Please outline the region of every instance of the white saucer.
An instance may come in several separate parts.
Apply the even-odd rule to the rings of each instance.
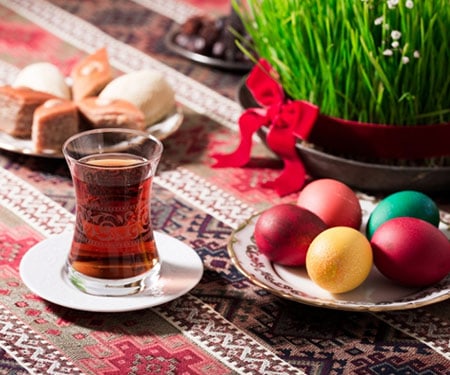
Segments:
[[[20,264],[20,276],[27,287],[34,293],[48,301],[62,306],[79,310],[99,312],[118,312],[131,311],[156,306],[173,300],[190,291],[201,279],[203,272],[203,264],[197,253],[190,247],[169,235],[154,231],[155,238],[162,263],[158,288],[160,292],[155,294],[150,291],[145,291],[138,294],[122,297],[101,297],[85,294],[70,283],[63,275],[63,268],[69,251],[73,233],[67,232],[47,238],[30,249],[23,257]]]

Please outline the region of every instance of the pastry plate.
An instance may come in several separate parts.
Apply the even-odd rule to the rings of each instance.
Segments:
[[[217,58],[215,58],[202,54],[191,51],[178,45],[175,41],[175,39],[179,32],[179,27],[177,26],[171,29],[165,38],[165,44],[168,49],[173,52],[187,59],[210,67],[217,68],[224,70],[239,72],[247,72],[253,67],[253,63],[249,61],[229,61]]]
[[[25,155],[59,159],[64,157],[62,153],[54,150],[51,150],[40,152],[35,151],[31,139],[24,139],[16,138],[4,132],[0,131],[0,149]],[[169,115],[161,121],[150,126],[145,130],[157,138],[162,140],[168,137],[178,130],[182,123],[184,116],[181,106],[177,105]]]
[[[27,287],[34,293],[48,301],[69,308],[86,311],[103,312],[120,312],[138,310],[155,306],[171,301],[187,293],[198,284],[203,274],[203,264],[197,253],[190,247],[169,235],[155,231],[155,238],[162,264],[158,285],[151,289],[134,295],[115,297],[102,297],[85,294],[70,283],[63,275],[63,269],[69,251],[72,238],[72,232],[65,232],[61,234],[49,237],[31,248],[23,257],[20,264],[20,276]]]
[[[424,288],[409,288],[398,285],[390,281],[383,276],[373,267],[372,271],[363,284],[354,290],[343,294],[332,294],[322,289],[313,283],[308,276],[304,267],[288,267],[275,264],[259,252],[253,237],[254,228],[258,215],[254,215],[233,232],[228,243],[228,251],[233,262],[238,269],[243,274],[254,284],[265,289],[278,296],[298,302],[319,307],[342,310],[357,311],[383,311],[412,309],[438,302],[450,298],[450,275],[440,282],[430,287]],[[449,237],[450,233],[447,226],[445,234]]]

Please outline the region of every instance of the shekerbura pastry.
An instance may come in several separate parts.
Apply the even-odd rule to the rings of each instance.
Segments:
[[[71,94],[70,89],[62,73],[56,65],[46,62],[37,62],[29,65],[23,68],[18,74],[12,85],[14,88],[21,87],[26,87],[34,90],[48,93],[60,98],[69,99],[71,98]]]
[[[174,91],[161,72],[153,70],[143,70],[122,75],[112,81],[100,92],[99,97],[103,99],[121,99],[126,100],[132,103],[144,113],[146,126],[151,125],[161,120],[171,112],[175,107],[175,95]]]

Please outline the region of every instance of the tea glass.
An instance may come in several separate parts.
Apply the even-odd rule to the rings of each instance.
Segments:
[[[123,296],[137,293],[153,287],[158,280],[161,266],[159,254],[154,239],[151,214],[152,181],[162,154],[163,146],[159,140],[146,132],[124,129],[110,129],[106,128],[82,132],[69,138],[63,146],[63,153],[69,167],[75,190],[76,208],[74,233],[64,272],[70,282],[85,293],[100,296]]]

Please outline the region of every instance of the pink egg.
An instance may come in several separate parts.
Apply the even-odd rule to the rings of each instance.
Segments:
[[[450,243],[444,233],[435,226],[423,220],[410,217],[401,217],[389,220],[380,226],[375,232],[371,240],[375,266],[388,278],[401,284],[416,287],[427,286],[437,282],[444,278],[450,271]]]
[[[307,209],[315,214],[330,227],[339,226],[346,226],[359,229],[362,221],[362,212],[359,200],[353,190],[343,183],[339,181],[331,179],[320,179],[312,182],[305,187],[300,193],[296,204]]]

